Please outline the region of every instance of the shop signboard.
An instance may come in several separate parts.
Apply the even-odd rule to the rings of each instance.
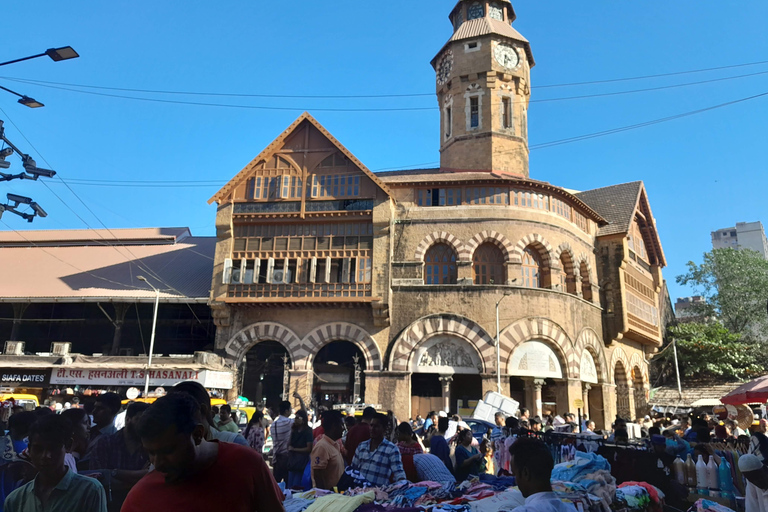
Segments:
[[[145,369],[92,369],[60,368],[53,369],[50,378],[50,383],[56,385],[103,386],[114,387],[124,386],[129,387],[143,387],[145,382]],[[180,382],[190,380],[199,382],[207,388],[230,389],[232,385],[232,375],[228,372],[218,372],[207,370],[179,369],[158,369],[149,371],[149,386],[154,387],[162,386],[171,387]]]
[[[45,388],[49,386],[51,370],[47,369],[8,368],[0,368],[0,386],[9,387],[36,388]]]

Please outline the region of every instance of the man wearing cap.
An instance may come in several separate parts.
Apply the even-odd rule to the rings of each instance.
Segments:
[[[768,512],[768,468],[766,468],[758,457],[752,454],[745,454],[739,458],[738,465],[742,474],[747,481],[747,485],[745,494],[746,502],[746,512]]]

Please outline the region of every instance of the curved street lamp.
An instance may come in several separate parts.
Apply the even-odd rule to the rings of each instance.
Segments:
[[[56,48],[51,48],[42,53],[18,59],[16,59],[0,63],[0,66],[3,66],[24,61],[46,56],[50,57],[55,62],[77,58],[80,56],[71,46]],[[0,86],[1,89],[19,97],[18,103],[31,108],[39,108],[45,105],[37,101],[30,97],[18,93],[5,87]]]

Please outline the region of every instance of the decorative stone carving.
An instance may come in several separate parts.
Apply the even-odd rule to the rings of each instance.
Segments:
[[[476,368],[479,372],[483,369],[479,363],[475,363],[472,356],[468,350],[456,342],[446,340],[438,343],[426,350],[422,355],[419,361],[418,365],[427,367],[432,366],[462,368]]]

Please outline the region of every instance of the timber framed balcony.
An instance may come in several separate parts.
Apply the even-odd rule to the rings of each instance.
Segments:
[[[372,297],[372,283],[309,283],[305,284],[228,284],[226,303],[291,303],[320,302],[324,303],[333,302],[353,302],[369,303],[380,299]]]

